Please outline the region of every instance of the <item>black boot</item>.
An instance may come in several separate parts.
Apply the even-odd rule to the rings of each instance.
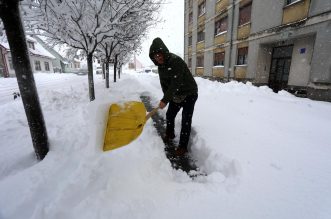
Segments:
[[[172,141],[175,137],[175,136],[174,132],[169,132],[167,131],[164,137],[165,142],[168,143]]]
[[[187,148],[183,147],[180,147],[180,146],[176,149],[175,154],[177,156],[185,156],[188,152]]]

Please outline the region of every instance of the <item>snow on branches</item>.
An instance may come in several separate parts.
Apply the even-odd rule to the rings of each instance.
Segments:
[[[31,6],[31,0],[24,0],[30,3],[29,7],[24,8],[25,20],[29,22],[31,29],[41,31],[48,37],[59,43],[63,43],[75,48],[84,50],[87,53],[93,53],[98,45],[105,40],[120,38],[123,40],[129,40],[140,35],[153,20],[159,8],[161,0],[88,0],[34,0]],[[126,31],[128,29],[132,30],[131,34]]]
[[[90,99],[94,100],[94,95],[92,57],[98,47],[98,53],[103,53],[104,57],[110,56],[112,51],[104,52],[107,50],[113,50],[116,45],[123,45],[129,42],[136,45],[144,35],[148,27],[157,21],[156,15],[163,0],[66,0],[24,0],[21,4],[24,19],[27,24],[29,30],[45,36],[51,40],[53,44],[65,44],[77,50],[82,50],[87,57],[88,72],[89,78]],[[139,47],[137,45],[131,47]],[[119,56],[118,52],[115,56]]]

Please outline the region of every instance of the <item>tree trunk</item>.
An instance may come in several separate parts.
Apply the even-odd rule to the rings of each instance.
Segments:
[[[46,155],[48,153],[49,147],[47,132],[42,111],[40,104],[38,95],[29,58],[29,54],[26,42],[25,35],[21,20],[18,4],[18,0],[2,0],[0,3],[0,16],[4,24],[9,44],[16,76],[26,115],[30,130],[33,145],[37,159],[42,160]]]
[[[121,65],[119,65],[118,72],[118,79],[120,79],[121,71],[121,67],[122,69]]]
[[[102,71],[103,79],[105,79],[105,64],[106,63],[102,62]]]
[[[109,62],[107,58],[106,65],[106,79],[105,84],[106,82],[105,86],[106,84],[106,88],[109,88]]]
[[[93,54],[91,53],[90,52],[87,56],[88,75],[88,79],[89,93],[90,101],[93,101],[95,98],[94,86],[93,75]]]
[[[114,63],[114,82],[116,82],[116,78],[117,64],[117,55],[118,57],[117,53],[115,56]]]

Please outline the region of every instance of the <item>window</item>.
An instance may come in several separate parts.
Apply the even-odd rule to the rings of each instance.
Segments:
[[[10,57],[8,57],[8,61],[10,69],[13,70],[14,69],[13,66],[12,58]]]
[[[45,68],[46,71],[50,71],[49,62],[44,62]]]
[[[220,66],[218,65],[224,66],[224,62],[225,52],[216,52],[218,53],[214,53],[214,66]]]
[[[78,63],[74,63],[74,67],[76,68],[80,68],[80,63],[76,62]]]
[[[288,5],[298,1],[301,1],[299,0],[286,0],[286,5]]]
[[[238,49],[237,60],[237,65],[246,65],[247,63],[248,51],[248,47],[243,47],[245,48],[240,48]]]
[[[200,5],[199,3],[198,10],[198,16],[200,16],[204,14],[205,12],[205,1],[203,1]]]
[[[191,46],[192,44],[192,36],[189,36],[188,39],[188,46]]]
[[[204,30],[200,30],[197,35],[198,40],[197,38],[198,42],[204,41],[205,37],[205,35]]]
[[[30,41],[26,42],[28,43],[28,48],[30,48],[34,50],[35,49],[34,44],[34,43]]]
[[[247,23],[250,22],[251,18],[251,5],[252,7],[251,3],[247,5],[241,8],[240,7],[239,16],[239,26]]]
[[[40,61],[36,60],[35,63],[35,70],[37,71],[41,71],[41,66]]]
[[[191,11],[189,14],[189,23],[192,23],[193,21],[193,13]]]
[[[196,66],[199,67],[204,67],[204,55],[202,54],[198,54],[197,57],[197,62]]]
[[[223,18],[216,20],[215,25],[215,36],[225,31],[227,31],[228,27],[228,21],[227,17],[223,17]]]

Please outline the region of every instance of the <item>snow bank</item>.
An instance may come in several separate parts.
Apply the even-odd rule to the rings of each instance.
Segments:
[[[292,218],[328,218],[331,213],[330,167],[331,137],[329,129],[331,122],[331,104],[327,103],[297,98],[285,92],[276,94],[266,87],[256,87],[249,83],[232,82],[224,84],[196,78],[199,88],[199,98],[197,102],[193,119],[193,145],[191,149],[200,167],[209,175],[192,181],[184,172],[173,170],[164,154],[162,142],[150,121],[146,124],[140,137],[129,145],[109,152],[102,152],[102,141],[107,111],[110,104],[132,100],[139,100],[140,93],[147,93],[152,96],[152,103],[157,104],[162,95],[157,75],[127,73],[116,83],[111,83],[110,89],[106,90],[100,75],[96,75],[96,100],[90,103],[88,99],[87,76],[50,74],[35,74],[36,80],[51,144],[50,152],[43,161],[37,162],[34,157],[26,119],[21,101],[5,98],[0,101],[1,120],[0,187],[0,218],[167,218]],[[8,84],[8,88],[0,90],[3,95],[17,88],[14,79],[0,79],[0,85]],[[180,128],[180,113],[176,120],[176,133]],[[165,115],[164,109],[160,114]]]

